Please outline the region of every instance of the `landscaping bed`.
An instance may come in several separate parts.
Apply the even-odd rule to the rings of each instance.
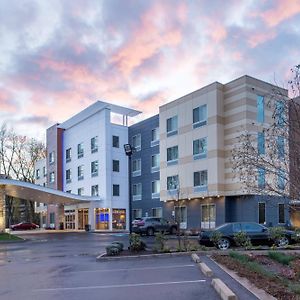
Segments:
[[[252,252],[251,254],[244,254],[237,251],[231,251],[228,255],[214,254],[212,257],[216,262],[234,271],[241,277],[247,278],[254,285],[264,290],[271,295],[280,300],[295,300],[300,299],[300,256],[296,254],[290,254],[277,251],[269,251],[266,255],[256,254]]]
[[[4,242],[17,241],[23,241],[23,239],[17,236],[9,234],[10,233],[0,233],[0,242]]]

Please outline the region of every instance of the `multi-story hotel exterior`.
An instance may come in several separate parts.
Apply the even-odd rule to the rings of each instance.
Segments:
[[[237,142],[237,137],[246,130],[252,133],[259,148],[264,141],[263,133],[272,121],[272,112],[267,103],[267,96],[274,86],[248,76],[244,76],[224,85],[216,82],[160,107],[159,114],[128,127],[127,117],[133,117],[140,112],[102,102],[97,102],[65,122],[53,126],[47,130],[47,185],[65,192],[94,197],[90,204],[80,204],[56,208],[54,221],[48,207],[48,218],[47,225],[55,223],[55,227],[62,223],[66,229],[83,229],[88,224],[96,230],[128,229],[128,196],[130,187],[132,194],[132,217],[162,216],[168,219],[177,219],[183,229],[200,228],[212,228],[225,222],[236,221],[252,221],[270,225],[283,224],[289,220],[287,208],[280,197],[272,197],[272,201],[267,201],[266,197],[254,191],[247,191],[233,174],[232,157],[232,148]],[[128,161],[122,146],[129,143],[136,149],[131,158],[131,173],[128,169]],[[111,112],[123,115],[123,122],[120,126],[111,122]],[[259,184],[265,180],[267,175],[258,169],[254,178]],[[281,89],[282,95],[287,95],[287,90]],[[129,175],[132,181],[129,188]]]
[[[128,117],[134,117],[141,112],[115,105],[98,101],[73,117],[62,123],[54,125],[47,130],[47,163],[48,177],[47,186],[73,194],[92,197],[90,203],[62,206],[49,206],[47,225],[55,224],[55,228],[62,227],[69,229],[85,229],[85,225],[90,225],[92,230],[97,229],[111,230],[128,228],[128,165],[127,158],[124,153],[123,145],[128,142]],[[122,124],[112,123],[113,113],[122,117]]]
[[[232,164],[232,148],[237,142],[237,138],[245,129],[258,137],[272,121],[272,112],[267,105],[267,97],[274,86],[248,76],[244,76],[226,84],[214,83],[160,107],[160,160],[161,200],[165,202],[164,214],[169,217],[175,214],[175,218],[181,223],[182,228],[214,227],[225,222],[234,221],[252,221],[267,224],[277,225],[288,221],[288,213],[281,197],[273,197],[271,201],[267,201],[266,197],[258,195],[254,192],[246,193],[238,179],[234,178]],[[258,183],[265,180],[265,173],[257,171],[257,177]],[[282,94],[287,96],[287,91],[282,89]]]

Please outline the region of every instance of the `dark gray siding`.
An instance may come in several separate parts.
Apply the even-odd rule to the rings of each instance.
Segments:
[[[275,226],[279,225],[279,214],[278,203],[285,203],[285,222],[289,222],[288,199],[281,197],[271,196],[245,195],[243,196],[230,196],[226,197],[225,215],[226,215],[225,222],[244,221],[249,221],[258,222],[258,215],[259,217],[258,208],[258,202],[264,202],[266,206],[266,226]]]
[[[137,201],[132,201],[132,209],[142,209],[142,216],[146,215],[151,216],[152,214],[152,208],[162,207],[162,204],[159,198],[155,199],[152,199],[151,186],[152,181],[160,179],[159,172],[151,173],[151,155],[159,153],[159,144],[151,148],[151,137],[152,129],[159,128],[159,115],[154,116],[136,124],[129,127],[129,143],[133,144],[132,143],[132,137],[138,134],[141,134],[141,150],[136,152],[132,156],[132,161],[137,158],[141,158],[141,176],[132,177],[132,173],[128,175],[131,176],[131,189],[133,184],[138,183],[142,183],[142,199]]]

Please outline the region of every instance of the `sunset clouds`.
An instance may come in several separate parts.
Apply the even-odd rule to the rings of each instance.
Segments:
[[[205,1],[189,0],[184,1],[170,0],[161,1],[125,0],[96,1],[90,0],[76,0],[72,1],[60,0],[43,1],[33,0],[0,0],[0,114],[2,122],[7,122],[21,133],[42,138],[46,128],[54,123],[63,121],[97,100],[101,100],[138,109],[144,112],[142,119],[158,112],[158,106],[199,88],[214,81],[225,83],[239,76],[247,74],[272,83],[275,74],[278,81],[283,82],[287,80],[289,68],[300,62],[300,0],[254,0]]]

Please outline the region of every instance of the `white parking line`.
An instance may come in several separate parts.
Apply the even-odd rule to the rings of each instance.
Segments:
[[[35,292],[51,292],[56,291],[54,292],[61,291],[80,290],[99,289],[119,288],[135,287],[144,286],[164,285],[184,284],[205,282],[207,280],[194,280],[192,281],[185,281],[165,282],[146,283],[132,284],[113,285],[99,286],[92,286],[80,287],[60,288],[39,289],[33,290]]]
[[[101,272],[113,272],[126,271],[147,270],[164,269],[179,268],[192,267],[196,267],[196,265],[194,264],[187,264],[185,265],[177,265],[167,266],[151,267],[147,267],[131,268],[113,269],[106,269],[102,270],[100,269],[94,270],[90,270],[72,271],[68,272],[68,274],[71,273],[87,273],[92,272],[90,273]]]

